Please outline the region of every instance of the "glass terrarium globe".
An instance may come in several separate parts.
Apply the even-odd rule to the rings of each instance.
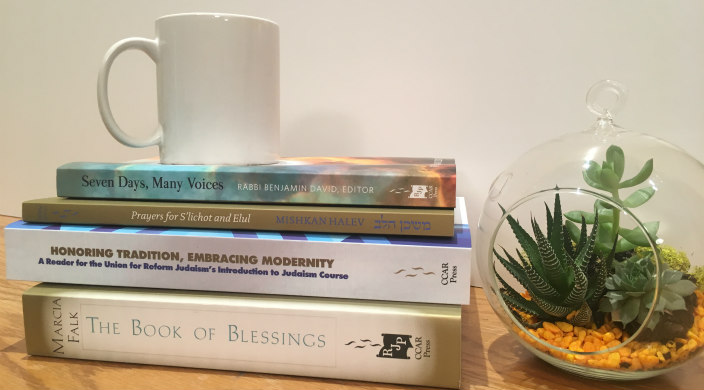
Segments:
[[[587,95],[587,107],[599,117],[586,131],[566,135],[542,144],[521,156],[496,178],[491,187],[479,220],[476,258],[488,300],[509,331],[525,346],[539,357],[558,367],[580,375],[605,379],[639,379],[655,376],[696,358],[704,347],[704,213],[704,166],[678,147],[654,137],[622,129],[613,123],[613,114],[624,101],[625,88],[617,82],[607,80],[596,84]],[[610,97],[609,103],[599,103]]]

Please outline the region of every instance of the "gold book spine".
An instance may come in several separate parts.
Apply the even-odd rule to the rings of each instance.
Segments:
[[[276,231],[315,232],[328,233],[430,236],[452,236],[454,232],[454,210],[439,208],[398,208],[281,205],[227,203],[206,203],[78,199],[54,197],[23,202],[22,217],[25,222],[44,223],[134,226]]]

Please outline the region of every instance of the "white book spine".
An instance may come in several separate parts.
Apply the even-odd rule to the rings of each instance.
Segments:
[[[465,237],[450,239],[427,239],[440,245],[410,244],[400,237],[397,243],[384,237],[365,236],[364,242],[343,242],[338,235],[311,235],[305,239],[283,239],[281,234],[259,232],[256,237],[233,237],[232,231],[224,231],[220,237],[217,232],[179,229],[170,229],[166,232],[149,234],[138,232],[140,228],[98,229],[94,227],[65,225],[55,229],[17,222],[5,228],[7,279],[79,284],[293,295],[452,304],[469,304],[471,255],[467,225],[459,225]]]
[[[27,349],[29,354],[70,358],[310,376],[457,388],[460,380],[461,362],[461,307],[456,305],[402,303],[315,298],[306,298],[142,289],[41,284],[28,290],[23,297]]]

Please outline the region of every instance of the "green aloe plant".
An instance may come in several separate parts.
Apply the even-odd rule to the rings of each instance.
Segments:
[[[625,164],[625,156],[621,147],[612,144],[606,151],[606,160],[599,164],[592,160],[588,161],[582,173],[585,182],[590,186],[596,189],[608,192],[608,198],[617,204],[630,209],[638,207],[647,202],[655,193],[655,189],[651,186],[642,187],[623,199],[620,190],[627,188],[634,187],[643,183],[649,178],[653,170],[653,159],[649,159],[634,177],[623,180]],[[621,253],[640,247],[651,247],[644,232],[640,228],[628,229],[620,226],[620,211],[609,203],[597,200],[594,205],[594,212],[576,211],[565,212],[565,216],[569,221],[567,226],[574,240],[578,237],[579,229],[574,222],[579,222],[583,219],[589,224],[595,223],[597,214],[600,227],[595,250],[602,256],[606,256],[614,248],[616,253]],[[646,222],[643,225],[653,241],[657,239],[656,235],[659,227],[659,222]]]
[[[638,324],[642,324],[653,304],[655,296],[656,272],[651,253],[644,256],[637,254],[622,262],[615,262],[615,273],[607,278],[606,283],[607,291],[600,303],[599,310],[603,312],[610,313],[613,321],[621,322],[625,326],[634,321]],[[697,288],[696,284],[689,280],[683,278],[683,273],[669,268],[666,264],[663,264],[660,278],[661,286],[660,295],[651,319],[648,323],[647,327],[652,330],[656,327],[663,313],[686,309],[684,297],[691,295]]]
[[[494,249],[494,254],[505,268],[526,290],[530,295],[530,299],[524,298],[496,272],[497,278],[501,285],[500,291],[505,303],[514,310],[533,315],[540,321],[564,320],[570,315],[572,324],[583,326],[588,324],[604,292],[606,279],[611,266],[607,262],[608,258],[602,259],[594,256],[595,241],[599,230],[598,215],[595,215],[595,223],[590,233],[587,233],[587,223],[582,220],[579,238],[573,242],[563,223],[559,194],[555,194],[553,214],[546,203],[547,230],[544,234],[535,219],[531,218],[532,231],[535,239],[509,214],[506,218],[522,249],[516,249],[515,257],[502,247],[503,255]]]

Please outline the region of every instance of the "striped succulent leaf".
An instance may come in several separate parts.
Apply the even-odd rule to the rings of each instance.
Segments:
[[[533,315],[540,321],[566,318],[571,313],[572,322],[579,325],[585,325],[591,318],[592,306],[597,305],[592,298],[593,294],[603,292],[603,284],[607,275],[606,261],[602,261],[593,254],[599,224],[595,223],[590,233],[587,232],[586,222],[582,220],[578,243],[573,242],[567,228],[563,222],[559,194],[556,194],[553,212],[546,204],[547,231],[543,232],[535,218],[531,218],[532,237],[510,214],[506,218],[520,246],[520,250],[516,248],[516,257],[512,256],[504,247],[501,253],[494,249],[494,254],[501,264],[530,295],[530,300],[523,297],[496,272],[496,276],[501,283],[501,294],[506,304],[514,310]]]
[[[549,242],[540,229],[536,221],[533,218],[532,223],[533,229],[538,245],[539,251],[545,272],[545,276],[548,282],[560,290],[566,289],[565,276],[567,272],[564,256],[559,258],[553,245]]]
[[[505,303],[514,310],[522,311],[527,314],[539,317],[547,317],[548,315],[533,302],[526,299],[500,277],[497,274],[497,278],[502,286],[500,291]]]
[[[586,220],[582,220],[582,233],[580,236],[580,241],[578,245],[579,249],[575,259],[576,265],[585,273],[587,269],[590,261],[592,257],[599,229],[598,214],[595,218],[595,222],[589,237],[586,236]]]
[[[566,306],[555,304],[536,296],[537,297],[532,297],[533,301],[544,311],[548,314],[554,317],[561,318],[565,317],[574,310],[574,308]]]

